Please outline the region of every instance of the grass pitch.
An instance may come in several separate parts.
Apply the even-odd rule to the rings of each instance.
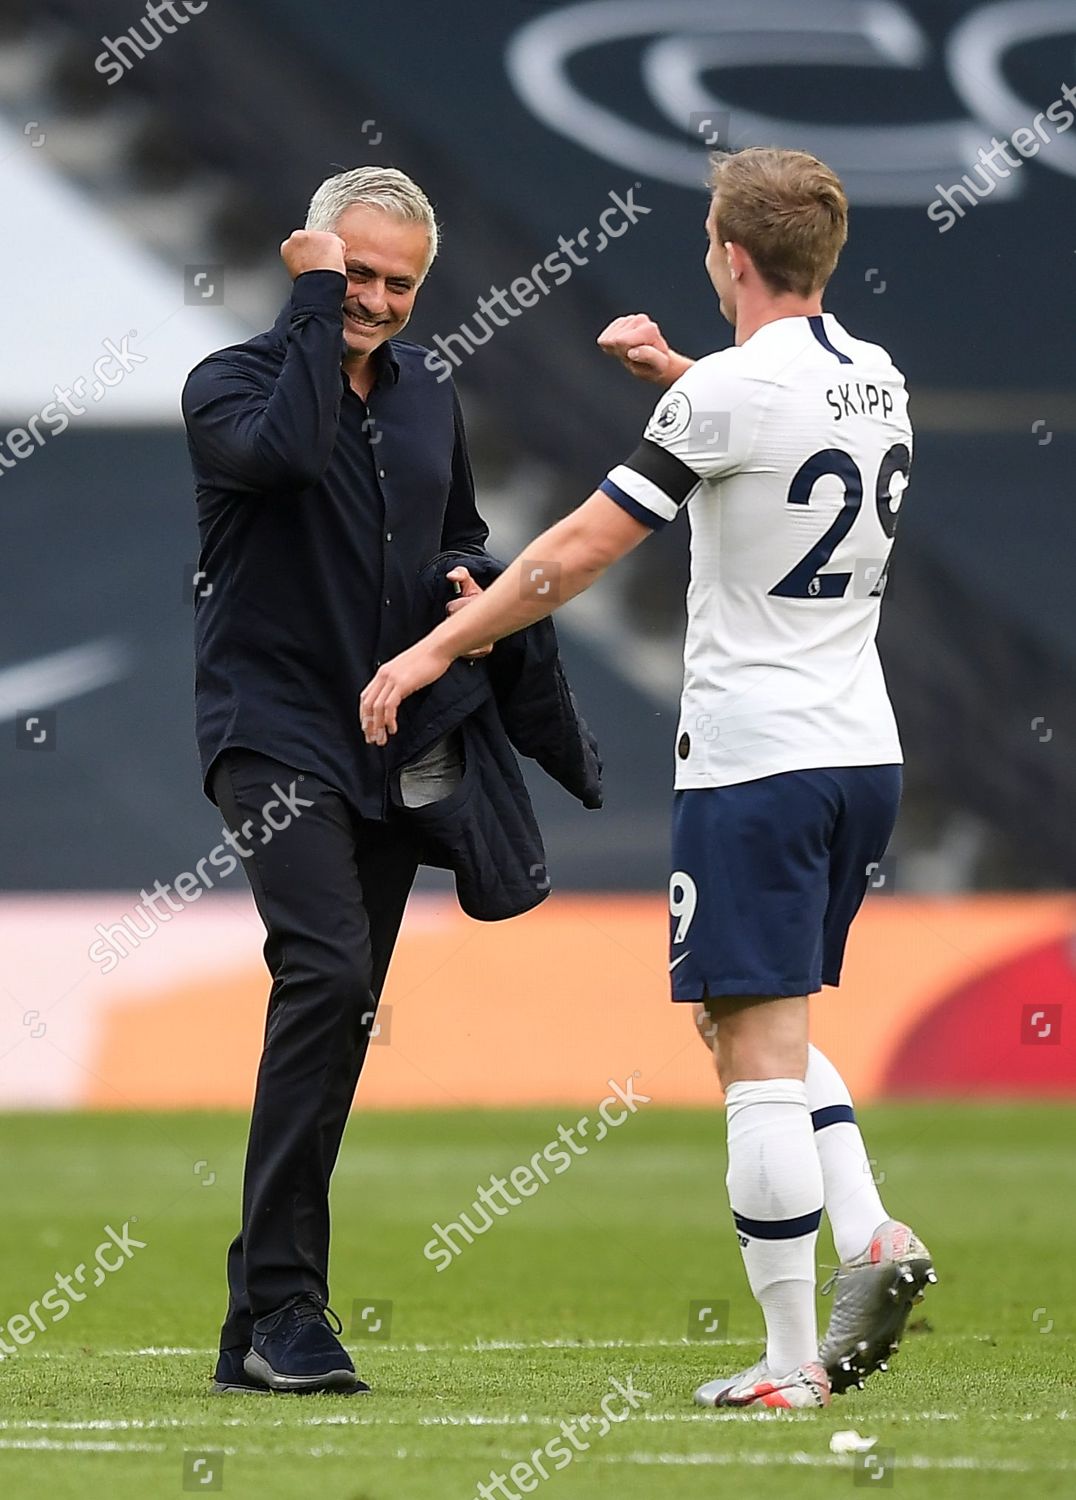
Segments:
[[[471,1208],[477,1188],[527,1162],[573,1120],[572,1111],[354,1117],[334,1184],[333,1299],[372,1397],[210,1397],[207,1387],[223,1299],[223,1253],[237,1218],[245,1121],[232,1115],[11,1116],[0,1119],[2,1323],[30,1341],[0,1363],[0,1493],[14,1497],[134,1497],[220,1491],[236,1499],[314,1495],[350,1500],[471,1500],[495,1473],[510,1476],[491,1495],[538,1493],[569,1497],[812,1497],[891,1486],[899,1497],[1010,1497],[1035,1485],[1055,1496],[1076,1495],[1076,1284],[1072,1269],[1076,1108],[966,1106],[952,1105],[863,1111],[889,1211],[912,1222],[931,1246],[940,1276],[891,1370],[817,1414],[703,1413],[690,1404],[697,1382],[755,1359],[761,1334],[724,1204],[722,1115],[644,1109],[502,1218],[440,1274],[422,1252],[433,1231]],[[532,1471],[509,1472],[586,1414],[588,1449],[543,1481]],[[646,1395],[635,1414],[600,1436],[596,1414],[614,1379]],[[41,1294],[83,1262],[82,1299],[54,1324]],[[879,1440],[874,1464],[830,1453],[829,1436],[849,1427]],[[118,1267],[94,1283],[94,1248],[124,1223],[145,1248],[105,1252]],[[719,1308],[727,1340],[698,1339],[693,1304]]]

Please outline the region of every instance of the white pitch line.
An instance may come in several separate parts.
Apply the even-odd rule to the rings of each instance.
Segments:
[[[186,1346],[150,1346],[133,1350],[109,1350],[101,1351],[102,1355],[108,1357],[123,1357],[131,1355],[141,1357],[165,1357],[176,1356],[213,1357],[220,1351],[212,1348],[198,1348]]]
[[[264,1431],[272,1428],[294,1430],[309,1427],[375,1427],[384,1426],[451,1427],[557,1427],[562,1419],[547,1414],[509,1414],[449,1413],[416,1417],[386,1416],[357,1416],[347,1413],[266,1419],[264,1406],[260,1405],[254,1417],[121,1419],[99,1418],[81,1420],[39,1419],[0,1421],[0,1431],[176,1431],[224,1427]],[[808,1424],[818,1419],[815,1411],[794,1412],[773,1410],[653,1413],[644,1411],[629,1417],[627,1423],[687,1424],[724,1422],[749,1423]],[[930,1410],[926,1411],[872,1411],[868,1416],[871,1423],[956,1422],[966,1420],[963,1414]],[[1005,1413],[1006,1421],[1071,1420],[1069,1411],[1053,1413]]]
[[[589,1340],[581,1341],[562,1339],[535,1341],[477,1340],[464,1343],[396,1343],[371,1339],[346,1344],[353,1352],[362,1352],[373,1349],[390,1353],[456,1353],[535,1352],[546,1350],[588,1351],[626,1349],[692,1349],[758,1345],[759,1337],[716,1341],[696,1340]],[[130,1357],[216,1357],[218,1349],[183,1346],[148,1346],[135,1349],[106,1349],[97,1351],[93,1357],[123,1358]],[[62,1351],[31,1350],[31,1357],[59,1359],[88,1357],[78,1351]]]
[[[747,1338],[714,1340],[679,1339],[639,1340],[580,1340],[558,1339],[530,1341],[487,1340],[479,1339],[463,1343],[403,1343],[374,1340],[350,1341],[346,1346],[354,1352],[377,1351],[391,1353],[465,1353],[538,1352],[544,1350],[579,1351],[669,1349],[718,1351],[723,1348],[757,1346],[761,1336]],[[149,1346],[135,1349],[104,1349],[89,1357],[125,1358],[130,1357],[215,1357],[218,1349],[184,1346]],[[84,1359],[88,1357],[79,1351],[69,1350],[50,1351],[30,1349],[22,1357],[54,1359]],[[933,1344],[972,1341],[988,1341],[993,1335],[953,1334],[931,1336]]]
[[[802,1467],[850,1470],[847,1457],[811,1454],[799,1451],[792,1454],[756,1453],[733,1454],[713,1451],[695,1454],[670,1453],[590,1454],[587,1461],[604,1464],[645,1466]],[[904,1455],[897,1460],[900,1468],[921,1471],[960,1471],[1022,1474],[1075,1472],[1076,1465],[1065,1463],[1026,1464],[1013,1460],[990,1460],[960,1456],[940,1460],[918,1455]],[[79,1453],[165,1453],[166,1444],[28,1438],[24,1439],[0,1439],[0,1450],[41,1451]],[[280,1456],[295,1454],[313,1457],[353,1456],[348,1450],[323,1444],[309,1448],[281,1446],[271,1449],[248,1446],[221,1449],[228,1456],[239,1454]],[[510,1462],[519,1454],[504,1450],[497,1455],[499,1461]],[[396,1458],[426,1458],[399,1448]],[[476,1462],[489,1460],[489,1452],[476,1456]]]
[[[123,1443],[112,1441],[92,1441],[82,1440],[64,1441],[41,1438],[37,1439],[0,1439],[0,1450],[52,1451],[67,1452],[146,1453],[163,1453],[167,1451],[165,1444],[133,1443]]]
[[[216,1423],[210,1418],[196,1420],[168,1418],[152,1419],[122,1419],[96,1418],[83,1420],[35,1419],[0,1421],[0,1431],[101,1431],[105,1432],[118,1431],[178,1430],[206,1426],[233,1425],[236,1419],[231,1419],[224,1424]]]
[[[689,1349],[704,1347],[717,1348],[721,1346],[753,1346],[759,1342],[758,1336],[751,1338],[722,1340],[718,1343],[704,1340],[654,1340],[632,1341],[615,1339],[577,1341],[564,1339],[524,1342],[493,1340],[477,1340],[474,1345],[461,1345],[427,1346],[430,1351],[455,1349],[465,1352],[472,1350],[480,1352],[559,1350],[583,1350],[668,1348]],[[419,1351],[423,1346],[414,1346]]]
[[[801,1451],[788,1455],[765,1453],[732,1454],[720,1452],[707,1452],[696,1454],[594,1454],[593,1461],[600,1463],[650,1466],[675,1465],[700,1466],[737,1466],[768,1467],[775,1466],[829,1468],[850,1468],[847,1457],[810,1454]],[[1063,1473],[1076,1471],[1076,1465],[1064,1462],[1058,1463],[1026,1464],[1015,1460],[991,1460],[972,1457],[932,1458],[916,1455],[904,1455],[895,1460],[895,1468],[929,1471],[965,1471],[1030,1474],[1046,1472]],[[506,1459],[513,1455],[502,1453],[499,1457]]]

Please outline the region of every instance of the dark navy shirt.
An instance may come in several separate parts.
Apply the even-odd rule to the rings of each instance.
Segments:
[[[420,346],[392,339],[375,353],[376,382],[365,403],[352,389],[342,368],[344,275],[316,270],[296,278],[288,304],[270,332],[211,355],[192,371],[184,387],[183,410],[196,486],[201,547],[195,614],[197,736],[206,789],[215,759],[228,747],[246,747],[318,775],[345,793],[360,816],[379,819],[387,815],[385,751],[364,744],[358,721],[358,695],[379,666],[422,634],[412,622],[418,573],[441,550],[480,550],[489,532],[477,513],[461,411],[451,381],[438,382]]]

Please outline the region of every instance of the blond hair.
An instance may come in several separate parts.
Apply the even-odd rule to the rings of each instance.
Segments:
[[[805,297],[822,290],[832,275],[848,234],[848,202],[840,180],[832,170],[814,156],[799,151],[759,147],[713,157],[710,184],[716,200],[716,214],[721,241],[737,243],[747,251],[761,276],[773,290]]]

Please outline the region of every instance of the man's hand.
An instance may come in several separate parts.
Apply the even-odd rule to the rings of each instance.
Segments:
[[[672,385],[693,363],[671,349],[656,322],[646,314],[635,314],[614,319],[598,337],[598,346],[606,353],[617,359],[636,377],[666,388]]]
[[[415,692],[440,678],[448,669],[454,658],[426,638],[383,665],[360,695],[360,725],[367,744],[386,745],[389,736],[397,732],[397,711],[400,704]]]
[[[293,280],[305,272],[317,270],[331,270],[346,275],[345,244],[339,236],[331,232],[296,230],[281,244],[280,253],[284,264]]]
[[[460,591],[457,597],[449,601],[446,607],[446,613],[450,615],[465,607],[468,603],[481,596],[484,591],[474,580],[466,567],[460,566],[448,572],[446,576],[449,581],[460,585]],[[467,659],[476,659],[489,655],[493,649],[493,644],[489,643],[481,646],[465,654]]]

